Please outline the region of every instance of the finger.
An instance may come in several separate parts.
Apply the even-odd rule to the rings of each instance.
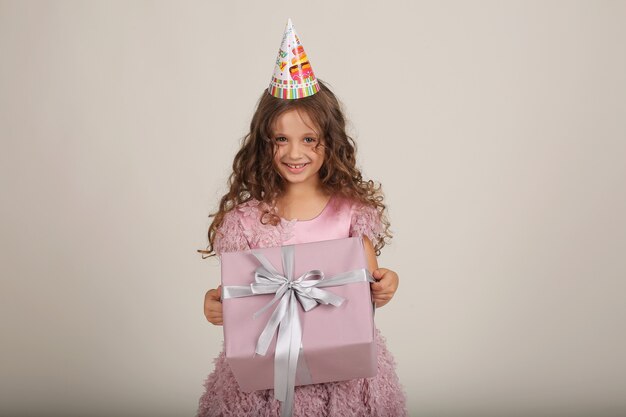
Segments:
[[[374,294],[373,298],[378,299],[378,298],[383,299],[390,299],[393,297],[394,293],[392,292],[387,292],[385,293],[380,293]]]
[[[388,269],[384,268],[379,268],[375,270],[374,270],[372,275],[373,275],[375,279],[381,279],[384,275]]]
[[[221,314],[220,313],[210,312],[210,313],[206,315],[206,319],[211,323],[215,325],[222,325],[223,323],[223,318]]]
[[[394,294],[395,293],[375,293],[377,294],[373,294],[373,299],[389,299],[393,298]]]
[[[214,317],[212,323],[217,326],[220,326],[224,324],[224,316],[223,318],[221,314]]]
[[[223,313],[221,308],[213,306],[210,306],[207,312],[207,314],[219,315],[220,317]]]
[[[212,300],[211,297],[210,291],[207,291],[207,294],[206,292],[203,305],[203,309],[205,316],[209,313],[211,300]]]
[[[399,284],[399,279],[396,273],[389,271],[378,283],[382,283],[384,288],[390,288],[397,289],[397,288]]]
[[[384,291],[388,290],[388,289],[392,288],[393,283],[392,281],[384,279],[376,283],[372,283],[371,286],[372,290],[377,292]]]
[[[388,292],[381,292],[373,293],[373,297],[376,298],[382,297],[386,297],[390,298],[394,296],[395,292],[391,291],[386,291]]]
[[[223,325],[222,306],[221,301],[221,286],[218,286],[218,288],[209,290],[205,295],[204,306],[204,314],[206,319],[211,323],[215,325]]]
[[[388,303],[392,300],[390,299],[386,300],[374,300],[374,305],[379,306],[387,304]]]
[[[387,281],[391,280],[392,281],[397,279],[398,277],[397,273],[394,272],[390,270],[386,270],[386,272],[382,275],[381,280],[383,281]]]
[[[208,321],[212,324],[218,326],[219,326],[223,325],[223,321],[224,320],[215,318],[216,319],[209,319]]]
[[[205,316],[211,312],[219,312],[221,315],[222,309],[222,305],[220,301],[214,297],[216,290],[211,290],[205,295],[204,306],[204,312]]]
[[[211,313],[212,314],[217,314],[222,315],[223,311],[221,303],[213,301],[212,300],[206,307],[207,314]]]
[[[216,320],[220,320],[223,318],[221,313],[216,311],[208,311],[206,315],[205,315],[207,319],[208,319],[211,321]]]
[[[381,307],[390,302],[389,301],[389,300],[380,301],[382,300],[377,300],[373,302],[376,307]]]
[[[223,307],[221,302],[216,300],[210,300],[206,303],[206,307],[207,307],[209,311],[212,311],[219,312],[221,315]]]

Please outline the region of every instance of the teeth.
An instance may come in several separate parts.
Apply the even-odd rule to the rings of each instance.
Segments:
[[[288,164],[287,164],[289,167],[297,169],[302,167],[307,164],[294,165]]]

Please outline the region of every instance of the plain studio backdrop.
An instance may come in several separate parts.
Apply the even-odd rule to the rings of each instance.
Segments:
[[[0,1],[0,47],[1,321],[0,416],[192,416],[222,342],[222,328],[209,325],[202,313],[203,293],[219,284],[219,261],[202,259],[195,251],[206,247],[209,218],[225,188],[233,157],[248,127],[256,101],[268,85],[287,18],[291,16],[318,77],[329,82],[346,107],[352,135],[357,139],[359,163],[366,177],[382,182],[395,237],[379,258],[380,265],[398,271],[401,281],[395,300],[378,311],[376,319],[396,360],[412,416],[606,416],[626,413],[625,302],[626,283],[626,3],[614,1],[351,2]]]

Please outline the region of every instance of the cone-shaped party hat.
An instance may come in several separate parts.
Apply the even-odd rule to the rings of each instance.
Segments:
[[[320,90],[319,84],[313,72],[313,70],[290,18],[287,23],[276,61],[276,65],[268,91],[272,96],[283,99],[297,99],[313,95]]]

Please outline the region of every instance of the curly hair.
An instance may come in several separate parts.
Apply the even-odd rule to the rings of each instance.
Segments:
[[[346,122],[341,105],[335,95],[323,81],[318,79],[321,90],[311,96],[292,100],[275,98],[265,90],[258,101],[256,110],[251,121],[249,133],[243,138],[241,147],[234,159],[232,166],[233,170],[228,179],[228,192],[221,198],[217,212],[208,215],[214,218],[208,230],[208,246],[206,250],[197,250],[203,255],[203,259],[215,255],[214,246],[217,230],[221,225],[227,212],[252,199],[262,202],[265,208],[259,220],[265,224],[277,225],[280,220],[275,208],[275,202],[285,192],[285,182],[276,169],[273,162],[276,145],[272,139],[272,128],[279,115],[291,110],[305,111],[320,131],[323,142],[316,145],[324,147],[324,162],[319,171],[322,189],[325,193],[338,195],[349,198],[358,203],[374,207],[378,211],[383,227],[383,234],[376,244],[375,249],[376,255],[380,255],[381,250],[391,239],[390,223],[387,218],[382,185],[370,180],[365,180],[356,165],[356,143],[346,132]]]

